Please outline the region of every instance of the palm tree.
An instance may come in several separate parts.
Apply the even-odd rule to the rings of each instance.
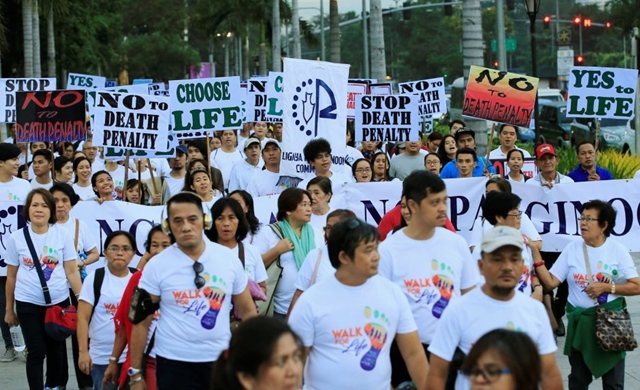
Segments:
[[[301,58],[301,48],[300,35],[299,12],[299,5],[298,0],[292,0],[291,4],[292,12],[292,19],[291,21],[292,25],[293,45],[293,49],[292,58]]]
[[[338,0],[330,0],[330,10],[329,14],[330,28],[330,61],[336,63],[340,63],[340,17],[338,9]]]
[[[54,7],[52,2],[49,7],[47,17],[47,77],[56,77],[56,59],[55,40],[54,17]]]
[[[33,0],[32,20],[33,36],[33,76],[39,79],[42,75],[41,56],[40,26],[39,19],[38,0]]]
[[[276,72],[280,72],[282,68],[281,67],[281,41],[280,4],[280,0],[272,0],[272,5],[271,14],[272,20],[271,24],[272,30],[271,38],[272,48],[272,70]]]
[[[22,0],[23,29],[24,64],[24,76],[28,78],[34,78],[33,55],[33,34],[32,5],[30,0]]]
[[[381,4],[381,0],[371,0],[370,7],[370,47],[371,69],[371,77],[378,80],[378,82],[384,82],[386,79],[386,63],[385,52],[384,35],[383,20]]]

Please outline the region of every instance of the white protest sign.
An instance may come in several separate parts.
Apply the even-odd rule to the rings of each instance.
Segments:
[[[284,97],[283,93],[284,89],[284,72],[269,72],[269,74],[266,86],[267,94],[267,109],[266,116],[268,120],[279,122],[282,122],[283,108],[283,103]]]
[[[307,142],[313,139],[324,138],[331,144],[332,154],[333,172],[345,165],[346,146],[345,141],[346,125],[347,83],[348,79],[349,65],[326,62],[285,58],[284,63],[284,127],[282,147],[283,151],[280,170],[281,175],[304,177],[314,169],[305,161],[302,151]]]
[[[240,85],[240,109],[242,121],[243,124],[248,122],[247,121],[247,112],[246,108],[247,90],[247,83],[246,81],[242,81]]]
[[[148,89],[146,85],[129,85],[123,86],[112,87],[96,90],[87,91],[86,96],[86,102],[88,109],[91,126],[93,130],[94,108],[96,100],[96,95],[97,91],[108,91],[126,93],[139,95],[143,95],[148,94]]]
[[[160,83],[155,83],[147,84],[148,90],[148,94],[153,95],[169,96],[169,92],[167,84],[163,82],[158,82]]]
[[[347,88],[348,95],[347,102],[347,119],[355,119],[356,115],[356,97],[362,95],[367,94],[368,84],[366,83],[349,82]]]
[[[105,88],[106,84],[106,78],[101,76],[97,76],[74,73],[69,73],[67,79],[66,89],[70,90],[73,89],[82,89],[87,90],[100,89]]]
[[[356,97],[355,141],[396,142],[403,142],[418,141],[420,137],[420,119],[418,106],[419,96],[408,94],[406,95],[361,95]]]
[[[168,137],[168,141],[166,147],[161,147],[156,150],[138,150],[130,152],[130,156],[136,158],[172,158],[176,156],[176,148],[179,143],[177,137],[173,136],[173,131],[169,130]],[[110,158],[124,158],[126,155],[126,150],[121,148],[105,147],[104,150],[104,155],[105,159]]]
[[[249,79],[247,86],[246,109],[246,120],[249,122],[282,122],[282,118],[269,119],[267,116],[268,106],[267,83],[268,79],[265,77],[256,77]]]
[[[94,108],[93,133],[93,143],[98,146],[113,147],[128,150],[145,150],[150,151],[159,150],[168,146],[168,136],[170,116],[169,103],[169,98],[161,96],[127,94],[118,92],[98,91]]]
[[[400,94],[415,94],[420,97],[419,102],[420,116],[426,116],[446,112],[446,98],[443,77],[429,79],[402,83],[398,84]]]
[[[638,79],[638,70],[628,69],[593,67],[584,67],[572,67],[570,71],[568,88],[569,92],[566,117],[602,118],[627,119],[634,117],[637,77]]]
[[[201,138],[218,130],[235,130],[241,127],[242,123],[241,103],[244,98],[240,86],[240,77],[235,77],[197,79],[189,80],[169,80],[170,102],[172,113],[172,128],[179,139],[186,138]]]
[[[379,83],[375,84],[370,84],[369,87],[369,94],[376,95],[392,95],[393,91],[391,83]]]
[[[15,103],[16,105],[16,92],[45,91],[51,91],[56,90],[57,81],[56,78],[4,78],[0,80],[0,123],[12,123],[16,122]]]

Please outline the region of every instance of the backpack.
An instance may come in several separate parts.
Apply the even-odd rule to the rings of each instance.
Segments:
[[[101,295],[101,288],[104,281],[105,275],[105,267],[102,267],[95,270],[95,277],[93,283],[94,303],[89,321],[90,322],[93,316],[96,307]],[[139,271],[137,268],[129,267],[128,268],[131,274],[133,274]]]

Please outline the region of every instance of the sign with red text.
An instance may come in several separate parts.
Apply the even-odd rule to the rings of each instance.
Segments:
[[[347,119],[355,119],[356,115],[356,97],[367,94],[368,88],[368,83],[349,82],[347,88],[348,97],[347,100]]]
[[[86,136],[85,119],[85,90],[58,90],[54,91],[16,92],[16,142],[55,142],[84,140]]]
[[[16,114],[15,110],[16,104],[16,92],[52,91],[56,90],[57,78],[7,78],[5,79],[0,79],[0,123],[14,123],[16,120]]]

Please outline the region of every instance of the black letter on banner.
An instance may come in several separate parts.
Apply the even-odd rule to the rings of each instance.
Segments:
[[[526,211],[527,215],[531,218],[533,206],[538,205],[543,207],[547,213],[548,215],[549,211],[548,204],[546,204],[539,202],[535,201],[530,203],[527,207]],[[550,232],[550,227],[552,223],[553,222],[545,221],[541,221],[543,228],[542,232],[537,232],[540,234],[546,234]]]
[[[465,197],[461,196],[449,196],[450,203],[451,217],[451,221],[453,225],[456,229],[456,231],[461,231],[457,227],[457,220],[458,216],[466,213],[469,209],[470,204],[469,200]],[[458,212],[458,207],[457,200],[461,198],[462,204],[461,210],[462,211]]]
[[[615,232],[615,230],[612,230],[611,234],[615,236],[623,236],[627,234],[630,230],[632,225],[633,217],[632,210],[630,205],[625,199],[619,198],[612,198],[608,203],[613,206],[613,201],[619,201],[622,203],[625,215],[624,214],[624,219],[625,223],[623,231],[620,233]]]

